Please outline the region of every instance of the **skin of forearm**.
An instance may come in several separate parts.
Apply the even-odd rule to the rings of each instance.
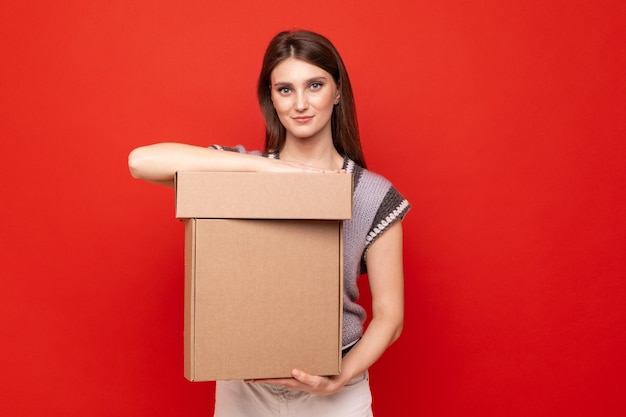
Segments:
[[[177,143],[158,143],[137,148],[129,154],[128,163],[131,175],[135,178],[158,183],[168,183],[172,181],[177,171],[261,171],[267,162],[267,158],[262,158],[257,156],[223,151]]]
[[[387,348],[397,340],[401,333],[402,327],[402,319],[391,319],[373,318],[363,336],[360,340],[344,359],[340,377],[347,382],[366,370],[378,360],[383,354]]]
[[[268,158],[256,155],[225,151],[178,143],[158,143],[137,148],[130,153],[128,159],[128,164],[132,177],[150,182],[172,186],[175,173],[179,171],[248,172],[304,172],[321,173],[340,172],[341,170],[329,170],[305,165],[298,162]]]

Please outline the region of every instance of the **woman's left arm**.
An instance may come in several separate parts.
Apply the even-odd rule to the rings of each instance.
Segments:
[[[379,359],[388,347],[397,340],[402,331],[404,316],[404,288],[402,223],[398,222],[393,225],[371,245],[367,253],[367,261],[368,277],[372,300],[372,319],[360,340],[349,353],[343,358],[341,375],[327,377],[309,375],[300,370],[293,370],[293,379],[281,379],[258,381],[263,382],[277,383],[295,389],[321,395],[328,395],[337,391],[352,379],[366,370]]]

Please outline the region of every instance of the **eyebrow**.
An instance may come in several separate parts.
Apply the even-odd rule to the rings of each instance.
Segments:
[[[314,77],[304,81],[304,84],[308,84],[317,81],[327,81],[327,77],[323,76],[318,76],[320,77]],[[294,84],[289,82],[283,82],[279,81],[274,84],[275,87],[281,86],[279,87],[287,86],[291,86]]]

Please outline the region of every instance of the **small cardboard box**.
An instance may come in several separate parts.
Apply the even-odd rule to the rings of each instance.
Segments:
[[[351,217],[352,177],[348,174],[201,173],[179,172],[176,179],[176,216],[185,220],[185,377],[192,381],[288,377],[294,367],[316,375],[337,375],[341,367],[341,343],[343,284],[343,244],[342,221]]]

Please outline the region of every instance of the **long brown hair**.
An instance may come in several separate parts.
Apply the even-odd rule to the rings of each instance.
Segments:
[[[340,95],[340,101],[334,107],[331,119],[331,127],[334,148],[342,155],[347,156],[362,167],[366,167],[365,161],[361,146],[353,94],[352,89],[346,68],[337,50],[329,40],[320,34],[304,30],[280,32],[272,39],[267,48],[263,59],[263,63],[258,82],[258,98],[265,121],[266,127],[266,134],[265,147],[266,152],[280,152],[284,146],[286,138],[286,130],[279,120],[271,99],[271,74],[275,67],[283,61],[289,58],[296,58],[317,66],[329,73],[333,78],[339,89]]]

